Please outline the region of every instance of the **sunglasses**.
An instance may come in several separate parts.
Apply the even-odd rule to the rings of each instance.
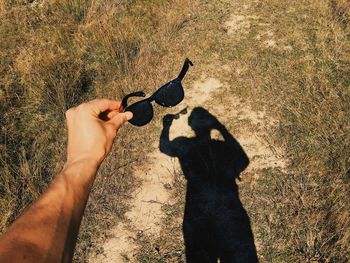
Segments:
[[[123,98],[121,106],[123,111],[129,111],[133,113],[133,118],[129,122],[133,125],[137,126],[141,126],[145,125],[151,121],[154,115],[153,110],[152,102],[154,101],[158,104],[164,107],[171,107],[175,106],[181,102],[184,98],[184,90],[181,82],[185,76],[188,70],[190,65],[193,66],[193,63],[186,57],[184,64],[180,73],[178,77],[160,87],[160,88],[149,97],[128,106],[127,102],[130,97],[146,97],[145,93],[141,91],[131,93],[127,95]]]

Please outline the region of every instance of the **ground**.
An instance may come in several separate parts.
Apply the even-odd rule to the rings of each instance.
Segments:
[[[180,152],[175,154],[161,146],[166,125],[161,120],[165,114],[178,112],[187,107],[187,112],[171,122],[169,136],[170,142],[179,143],[178,152],[185,151],[198,135],[189,118],[198,107],[206,112],[207,117],[216,123],[210,133],[212,142],[235,140],[249,159],[249,164],[232,182],[231,199],[238,209],[228,210],[227,218],[241,216],[246,222],[246,234],[239,237],[253,246],[260,262],[346,262],[348,257],[348,222],[345,202],[336,200],[347,200],[348,165],[343,157],[347,150],[337,143],[344,127],[348,127],[346,94],[348,90],[348,42],[345,31],[346,20],[339,21],[337,15],[346,15],[345,8],[337,11],[335,3],[306,1],[291,3],[271,0],[267,1],[196,1],[189,9],[187,17],[178,29],[174,46],[193,61],[194,65],[184,82],[185,100],[174,109],[159,109],[151,139],[154,143],[148,157],[150,161],[141,167],[135,167],[135,176],[140,183],[129,201],[130,209],[125,215],[125,219],[112,230],[112,238],[101,246],[100,253],[91,257],[91,262],[185,262],[185,252],[190,251],[192,237],[188,230],[198,207],[209,217],[221,222],[223,226],[213,225],[216,230],[212,233],[209,226],[204,227],[203,240],[212,234],[216,243],[225,233],[218,234],[221,229],[234,229],[235,219],[228,221],[212,214],[229,199],[229,194],[218,195],[218,191],[206,185],[206,191],[194,190],[188,167],[198,169],[195,164],[187,164]],[[248,262],[241,253],[239,262]],[[221,248],[228,244],[224,242],[215,246]],[[220,196],[226,201],[216,202]],[[209,204],[201,206],[203,199]],[[348,141],[348,136],[343,136],[343,141]],[[329,174],[337,175],[328,179]]]
[[[213,115],[224,125],[229,124],[228,130],[240,144],[250,160],[250,164],[240,176],[242,181],[237,180],[239,188],[249,188],[259,175],[259,171],[266,169],[282,169],[286,167],[287,160],[284,156],[283,151],[269,142],[267,131],[274,128],[276,121],[266,116],[264,110],[254,110],[233,93],[229,95],[230,85],[226,80],[230,78],[232,65],[222,63],[218,58],[208,65],[194,63],[197,69],[194,73],[190,67],[189,73],[192,77],[190,81],[184,80],[185,92],[185,99],[174,109],[163,109],[161,113],[177,113],[186,107],[187,111],[174,121],[171,126],[169,135],[170,141],[179,136],[194,137],[195,135],[189,124],[188,118],[195,107],[202,107],[207,110]],[[144,244],[140,244],[140,236],[147,237],[147,243],[154,244],[156,240],[166,233],[169,228],[180,230],[183,222],[183,211],[178,211],[169,217],[166,210],[176,210],[179,202],[184,202],[184,197],[185,190],[176,189],[177,176],[182,173],[178,158],[168,156],[159,150],[159,141],[155,141],[148,156],[149,162],[141,167],[135,167],[135,177],[140,180],[140,184],[132,195],[133,199],[129,200],[130,210],[126,212],[124,221],[120,222],[115,228],[111,229],[111,237],[106,243],[101,245],[100,254],[91,256],[90,262],[136,262],[142,258],[147,257],[141,248]],[[225,38],[234,40],[234,36],[247,34],[250,27],[250,22],[255,16],[242,16],[233,14],[222,26],[226,30]],[[263,48],[274,48],[276,44],[271,31],[266,32],[267,40],[262,41]],[[212,129],[211,134],[212,139],[225,140],[218,130]],[[259,254],[259,243],[264,241],[255,238],[255,244]],[[149,247],[156,251],[163,250],[162,246]],[[184,245],[181,237],[178,241],[180,246]],[[186,188],[184,182],[179,187]],[[169,221],[176,225],[168,226]],[[217,54],[210,54],[211,58]],[[176,233],[177,237],[182,233]],[[201,72],[199,76],[194,75]],[[152,261],[144,261],[140,262],[154,262]]]
[[[185,98],[175,109],[164,108],[154,103],[155,116],[152,122],[140,129],[128,124],[120,130],[112,151],[100,169],[83,218],[74,258],[74,262],[186,262],[186,257],[198,256],[229,261],[249,262],[258,259],[262,262],[350,262],[349,164],[350,148],[350,38],[350,7],[347,0],[308,0],[292,1],[270,0],[215,0],[176,0],[128,1],[124,0],[82,1],[78,0],[22,1],[0,0],[0,110],[1,114],[0,163],[0,229],[2,233],[44,191],[65,163],[66,135],[64,113],[68,108],[94,98],[108,98],[120,100],[128,93],[141,90],[149,95],[164,83],[177,76],[184,59],[188,57],[195,63],[184,80]],[[196,255],[196,247],[204,248]]]

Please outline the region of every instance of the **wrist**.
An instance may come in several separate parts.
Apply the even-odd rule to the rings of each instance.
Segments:
[[[92,158],[89,158],[81,156],[80,158],[69,158],[65,164],[61,173],[65,179],[65,180],[74,185],[78,185],[85,186],[90,185],[94,182],[95,176],[100,165],[100,162]]]
[[[65,166],[69,165],[78,164],[84,164],[91,167],[96,167],[98,170],[98,168],[101,164],[103,162],[104,158],[97,158],[87,154],[83,154],[75,155],[73,156],[68,154],[67,160],[65,164]]]

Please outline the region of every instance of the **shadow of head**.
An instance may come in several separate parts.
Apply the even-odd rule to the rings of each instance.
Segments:
[[[178,158],[185,177],[188,181],[201,179],[205,181],[206,179],[211,180],[215,179],[216,181],[225,180],[231,180],[235,178],[239,178],[239,174],[248,166],[249,160],[243,149],[238,142],[218,119],[208,111],[201,107],[197,107],[192,110],[188,120],[188,124],[195,133],[195,137],[188,137],[180,136],[170,141],[170,128],[174,119],[178,119],[180,115],[185,113],[184,110],[177,114],[169,114],[163,117],[163,129],[160,138],[160,151],[170,156]],[[211,138],[211,133],[214,129],[221,139]]]
[[[219,120],[207,110],[201,107],[195,107],[192,111],[188,119],[188,124],[192,129],[196,135],[194,140],[200,143],[193,144],[192,156],[188,156],[194,160],[199,159],[198,162],[193,162],[193,164],[197,163],[197,165],[211,169],[211,174],[215,174],[215,178],[228,179],[239,178],[239,174],[249,165],[249,159],[239,143]],[[211,138],[211,131],[216,130],[224,140],[219,140]]]
[[[188,124],[192,129],[195,133],[197,137],[205,137],[209,139],[211,130],[212,130],[218,127],[219,123],[219,122],[215,116],[214,116],[205,109],[201,107],[197,107],[192,110],[192,111],[188,119]]]

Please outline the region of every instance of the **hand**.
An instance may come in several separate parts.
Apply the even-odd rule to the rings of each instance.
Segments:
[[[124,123],[132,118],[132,113],[128,112],[122,113],[119,111],[120,107],[120,102],[104,99],[97,99],[69,109],[66,113],[68,133],[67,162],[72,162],[84,159],[93,162],[99,166],[110,151],[118,130]]]

